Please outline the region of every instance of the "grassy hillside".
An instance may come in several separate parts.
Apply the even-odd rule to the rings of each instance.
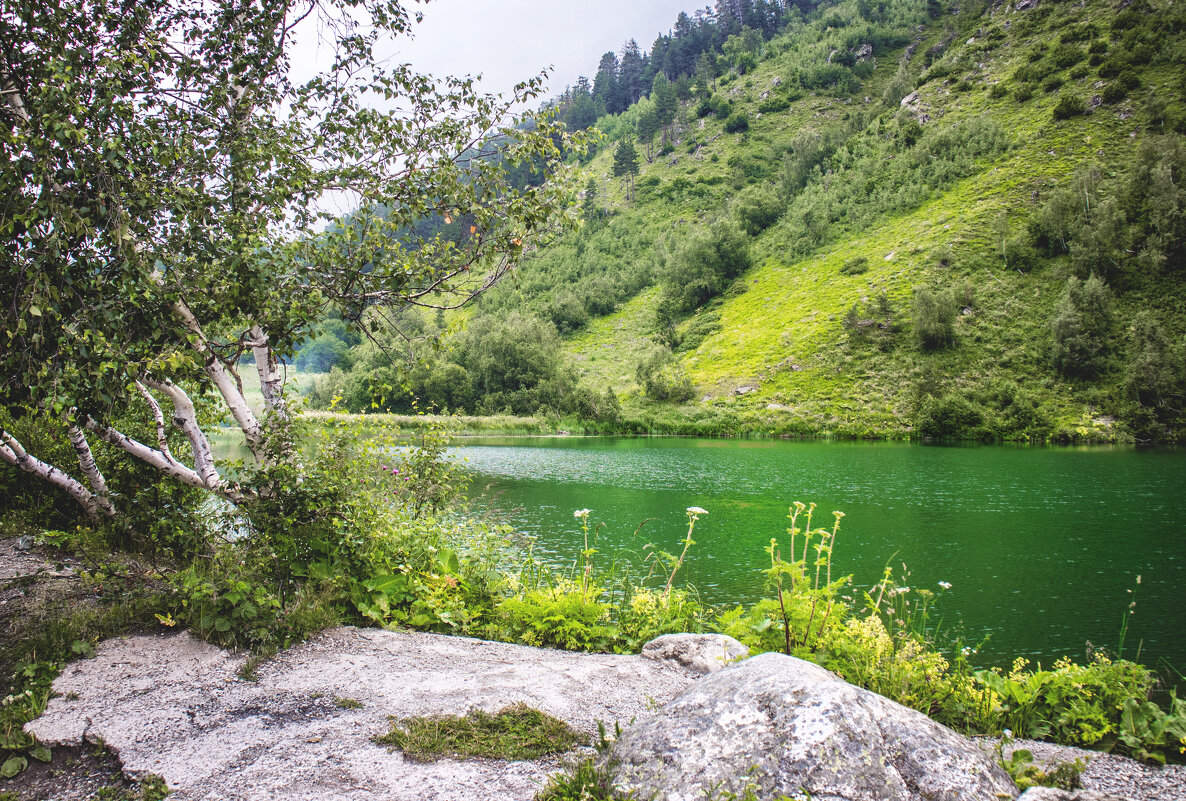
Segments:
[[[567,338],[566,348],[589,380],[613,386],[631,398],[627,410],[643,424],[679,427],[678,418],[701,419],[711,430],[722,415],[749,429],[889,436],[912,434],[921,396],[959,395],[980,407],[985,429],[1002,410],[978,398],[1009,382],[1020,386],[1045,422],[1034,431],[1038,436],[1107,439],[1127,436],[1112,419],[1123,402],[1123,358],[1089,382],[1064,375],[1050,365],[1051,320],[1072,268],[1067,257],[1032,256],[1022,270],[1008,264],[1000,242],[1021,235],[1050,192],[1087,165],[1099,165],[1103,180],[1119,180],[1142,140],[1163,133],[1165,118],[1181,119],[1182,63],[1132,65],[1141,86],[1120,102],[1057,121],[1053,110],[1065,97],[1097,98],[1106,87],[1086,50],[1123,45],[1114,3],[1047,4],[1020,12],[1001,7],[930,21],[909,45],[875,56],[876,68],[856,92],[839,98],[807,93],[779,112],[761,113],[764,93],[778,94],[805,55],[795,46],[766,59],[750,74],[723,82],[721,90],[750,121],[748,132],[730,135],[713,115],[684,125],[672,153],[642,167],[637,200],[626,202],[621,181],[610,184],[611,224],[657,232],[670,246],[713,214],[728,214],[728,199],[743,187],[777,182],[774,156],[802,133],[845,125],[844,157],[831,159],[831,174],[801,190],[780,221],[752,240],[753,265],[716,300],[679,323],[680,333],[709,333],[677,356],[696,388],[692,402],[676,408],[645,402],[631,369],[648,342],[661,293],[651,288]],[[1001,152],[974,161],[961,177],[901,202],[882,203],[871,185],[848,195],[825,185],[878,179],[861,150],[876,152],[876,140],[892,135],[903,120],[920,122],[922,133],[992,122],[1008,142]],[[1184,301],[1181,265],[1169,265],[1114,289],[1118,339],[1139,309],[1152,309],[1175,341],[1182,341]],[[957,288],[959,306],[952,346],[927,351],[913,337],[912,297],[917,285]],[[885,292],[898,327],[884,347],[864,343],[843,325],[847,310]],[[1020,102],[1018,71],[1060,47],[1082,51],[1054,54],[1073,63],[1045,79],[1060,84]],[[849,204],[814,242],[804,242],[803,199],[814,191],[818,201],[833,193]],[[834,33],[817,22],[767,45],[774,52],[786,43]],[[604,148],[590,166],[595,175],[609,174],[613,148]],[[1169,11],[1151,6],[1131,25],[1138,26]],[[842,266],[864,258],[866,272],[845,276]],[[525,277],[519,299],[531,302],[530,277]],[[1152,120],[1151,101],[1168,105]],[[1060,45],[1058,35],[1086,40]],[[744,386],[758,388],[741,396],[731,394]]]
[[[639,137],[640,121],[659,106],[658,94],[596,124],[605,138],[586,164],[590,177],[584,228],[534,253],[510,281],[485,296],[472,319],[487,319],[481,338],[455,336],[454,374],[468,391],[449,396],[455,409],[578,416],[600,430],[1101,441],[1177,440],[1186,422],[1186,282],[1186,138],[1186,13],[1169,1],[971,4],[946,9],[924,0],[893,0],[879,4],[844,0],[789,19],[775,38],[750,37],[747,57],[718,57],[719,76],[679,82],[683,98],[671,127],[650,139]],[[550,364],[535,384],[494,387],[478,378],[481,347],[492,331],[530,332],[521,319],[539,318],[561,337],[536,351],[562,350],[566,364]],[[614,175],[615,152],[627,140],[645,155],[632,182]],[[490,357],[512,370],[507,348]]]

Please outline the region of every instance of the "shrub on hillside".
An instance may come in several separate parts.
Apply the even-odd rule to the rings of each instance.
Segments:
[[[915,417],[915,429],[921,436],[929,438],[973,438],[976,434],[975,430],[983,423],[983,412],[979,407],[963,396],[952,394],[946,394],[940,397],[927,397],[921,402]]]
[[[779,219],[785,207],[775,193],[763,187],[753,186],[742,191],[733,202],[733,212],[741,228],[751,236],[756,236]]]
[[[1086,111],[1086,105],[1082,98],[1071,95],[1063,95],[1053,110],[1053,117],[1056,121],[1068,119],[1072,117],[1083,115]]]
[[[675,315],[690,312],[722,292],[730,281],[749,267],[748,238],[732,221],[721,221],[704,231],[697,232],[681,242],[668,261],[667,268],[661,278],[664,289],[661,304],[666,305]]]
[[[1107,286],[1098,276],[1092,275],[1085,282],[1073,277],[1068,280],[1051,324],[1052,336],[1052,355],[1055,366],[1065,375],[1089,378],[1098,375],[1104,368],[1114,326],[1111,293]]]
[[[869,267],[868,259],[863,256],[859,256],[848,259],[839,269],[839,272],[844,275],[857,275],[862,274],[868,271]]]
[[[1186,381],[1186,365],[1179,350],[1173,347],[1159,322],[1146,310],[1136,316],[1131,331],[1125,375],[1125,388],[1130,398],[1145,407],[1156,408],[1164,406],[1181,393]]]
[[[743,112],[738,112],[730,115],[726,121],[724,126],[727,133],[740,133],[748,130],[749,124],[748,118]]]
[[[694,393],[693,387],[690,380],[669,350],[661,349],[639,362],[636,368],[636,379],[643,388],[646,396],[652,400],[663,401],[683,402],[691,399]]]
[[[954,326],[956,314],[956,303],[953,293],[949,290],[933,290],[924,286],[918,286],[914,293],[914,328],[920,346],[927,350],[936,349],[951,345],[955,343]]]

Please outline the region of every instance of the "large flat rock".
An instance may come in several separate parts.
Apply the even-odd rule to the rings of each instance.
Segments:
[[[558,764],[553,760],[522,762],[479,760],[414,763],[370,741],[389,728],[388,717],[463,713],[475,706],[492,712],[522,701],[593,735],[600,719],[612,730],[614,720],[626,724],[675,696],[694,679],[693,674],[671,663],[624,655],[578,654],[430,634],[337,628],[284,653],[259,668],[259,681],[247,682],[236,678],[243,659],[184,634],[122,638],[102,643],[95,658],[70,664],[53,685],[57,695],[28,730],[49,745],[103,741],[117,753],[129,775],[160,774],[175,792],[169,798],[214,801],[234,799],[350,799],[354,801],[410,799],[531,799]],[[361,708],[342,708],[339,698],[361,702]]]

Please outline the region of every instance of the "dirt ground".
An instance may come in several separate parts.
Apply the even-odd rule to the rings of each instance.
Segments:
[[[0,653],[7,657],[12,645],[48,616],[100,603],[97,594],[82,581],[78,572],[82,567],[82,560],[36,544],[27,536],[0,538]],[[28,767],[14,778],[0,780],[0,801],[130,801],[143,798],[141,784],[125,779],[119,759],[103,746],[87,745],[52,748],[52,760],[48,764],[29,759]],[[6,672],[13,668],[8,659],[0,658]],[[0,687],[7,685],[8,674],[0,677]]]

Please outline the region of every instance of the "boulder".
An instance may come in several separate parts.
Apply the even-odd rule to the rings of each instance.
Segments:
[[[718,634],[696,634],[680,633],[660,636],[643,645],[642,656],[650,659],[673,662],[695,673],[704,675],[718,671],[724,667],[749,656],[749,648],[730,636]]]
[[[769,652],[707,676],[689,686],[654,715],[628,728],[612,751],[616,783],[640,797],[664,801],[684,801],[752,792],[759,798],[810,798],[814,801],[898,801],[905,798],[937,801],[1015,798],[1019,790],[992,757],[971,741],[920,714],[874,693],[852,686],[815,664]]]

